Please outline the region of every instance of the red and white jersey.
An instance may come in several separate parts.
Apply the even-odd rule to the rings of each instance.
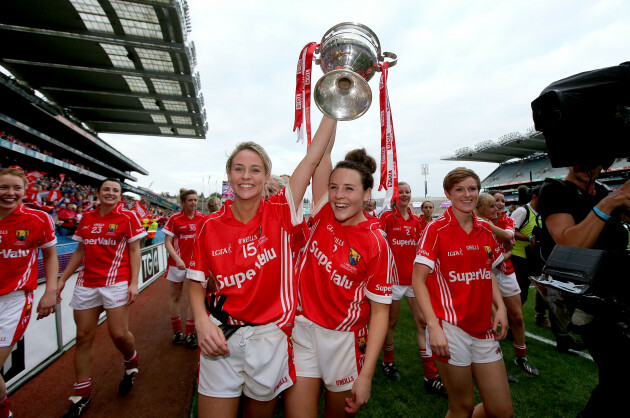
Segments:
[[[39,249],[50,247],[56,245],[55,228],[51,217],[42,211],[27,208],[21,203],[12,213],[0,221],[0,258],[1,262],[0,273],[0,295],[5,295],[16,290],[35,290],[37,286],[37,277],[38,273],[37,262]]]
[[[82,242],[85,248],[85,253],[83,262],[84,268],[79,274],[76,285],[87,287],[102,287],[112,285],[121,282],[129,282],[131,278],[131,267],[127,243],[135,241],[147,235],[136,213],[132,211],[125,209],[123,205],[117,205],[112,211],[103,217],[100,215],[98,205],[94,210],[86,211],[72,239]]]
[[[229,324],[251,323],[260,325],[274,323],[288,333],[293,324],[296,305],[296,286],[291,252],[293,229],[303,221],[302,209],[296,211],[290,189],[287,187],[265,201],[262,197],[257,214],[245,225],[234,217],[231,208],[233,201],[228,199],[220,210],[207,216],[199,226],[187,275],[189,279],[205,283],[208,276],[214,280],[217,290],[215,294],[226,297],[222,309],[230,315]]]
[[[420,231],[421,233],[426,229],[427,225],[433,221],[434,220],[432,220],[428,222],[423,218],[425,217],[419,216],[418,219]]]
[[[195,211],[193,218],[189,218],[183,210],[181,212],[171,216],[163,228],[163,232],[173,238],[173,246],[176,252],[185,263],[189,262],[192,256],[193,245],[198,225],[206,218],[201,212]],[[175,266],[175,262],[170,256],[168,259],[168,266]]]
[[[505,230],[512,232],[513,237],[510,243],[514,244],[515,240],[514,236],[515,230],[514,220],[510,217],[504,212],[503,212],[501,216],[494,224],[498,227]],[[514,269],[510,258],[499,265],[497,267],[500,271],[507,275],[514,273]],[[508,251],[507,245],[508,243],[502,240],[495,237],[503,253]]]
[[[491,269],[503,261],[503,256],[488,223],[474,216],[472,231],[467,235],[453,214],[450,207],[443,215],[429,224],[421,237],[415,262],[427,265],[431,268],[431,273],[425,281],[436,317],[459,327],[472,336],[483,339],[494,338],[492,331],[492,282]]]
[[[312,232],[301,264],[298,285],[300,310],[306,318],[327,329],[342,331],[355,331],[367,326],[370,316],[370,306],[366,297],[378,303],[390,304],[392,299],[392,277],[395,273],[395,266],[393,256],[379,227],[379,223],[368,220],[355,225],[344,226],[336,221],[326,194],[317,206],[312,216]]]
[[[407,208],[408,219],[404,219],[397,207],[395,207],[390,210],[384,211],[380,218],[380,228],[385,232],[387,241],[395,259],[397,274],[393,278],[393,284],[404,286],[408,286],[412,284],[412,276],[414,261],[416,255],[417,245],[419,239],[421,235],[421,230],[419,224],[419,219],[412,214],[410,209]]]

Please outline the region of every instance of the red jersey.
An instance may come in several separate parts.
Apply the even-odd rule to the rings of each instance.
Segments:
[[[407,208],[408,219],[404,219],[397,207],[383,212],[380,218],[380,227],[385,232],[388,244],[393,254],[396,264],[397,275],[393,276],[393,284],[404,286],[408,286],[412,284],[412,276],[414,261],[416,254],[417,244],[421,234],[421,230],[419,224],[419,219],[412,214],[410,209]]]
[[[26,208],[23,204],[19,204],[13,212],[0,221],[0,259],[2,263],[0,270],[0,295],[5,295],[17,290],[35,290],[37,286],[37,279],[38,273],[37,262],[39,249],[51,247],[56,244],[55,228],[51,217],[42,211]]]
[[[515,231],[514,220],[510,217],[509,217],[504,211],[501,216],[494,224],[498,227],[505,230],[511,231],[513,236],[511,243],[513,244],[515,241],[514,235]],[[506,260],[497,267],[500,271],[507,275],[514,273],[514,269],[512,263],[510,259]],[[503,253],[508,252],[507,246],[507,242],[497,238],[496,239]]]
[[[206,218],[201,212],[195,211],[193,218],[189,218],[183,210],[181,212],[171,216],[163,228],[163,232],[167,235],[173,237],[173,246],[176,252],[185,263],[189,262],[192,256],[193,245],[198,225]],[[168,259],[168,266],[176,266],[175,262],[170,256]]]
[[[376,302],[386,304],[391,304],[392,277],[395,273],[395,266],[391,252],[377,222],[365,221],[356,225],[342,226],[336,219],[326,198],[316,209],[312,217],[312,232],[301,264],[298,284],[300,309],[305,317],[327,329],[342,331],[356,331],[367,325],[370,317],[370,306],[366,297]]]
[[[432,222],[433,221],[428,222],[423,218],[425,217],[419,216],[418,219],[420,231],[422,233],[430,222]]]
[[[472,336],[487,339],[494,338],[492,331],[492,282],[491,269],[503,261],[502,253],[487,222],[474,217],[472,231],[467,235],[453,214],[450,207],[443,215],[429,224],[421,237],[415,262],[427,265],[431,268],[431,273],[425,281],[436,317],[459,327]]]
[[[121,282],[129,282],[131,278],[131,267],[127,243],[135,241],[147,235],[136,213],[126,209],[121,205],[117,205],[112,211],[103,217],[99,214],[99,206],[92,210],[85,212],[75,233],[73,239],[83,243],[85,249],[85,253],[83,262],[84,268],[79,274],[76,285],[87,287],[102,287],[112,285]]]
[[[231,208],[233,201],[228,199],[220,210],[207,216],[198,228],[198,234],[193,246],[193,253],[187,275],[189,279],[205,283],[207,277],[212,277],[217,287],[216,295],[226,297],[222,309],[231,317],[227,320],[231,324],[261,324],[275,323],[286,332],[292,327],[296,304],[293,262],[291,254],[293,229],[303,221],[302,211],[296,211],[289,187],[265,201],[262,197],[257,213],[248,223],[244,224],[234,217]]]

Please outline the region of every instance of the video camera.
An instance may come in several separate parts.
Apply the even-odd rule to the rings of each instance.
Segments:
[[[630,61],[616,66],[580,73],[554,82],[545,88],[531,104],[535,128],[544,135],[550,160],[553,167],[581,166],[594,167],[601,165],[608,168],[616,158],[630,158]],[[630,257],[627,251],[610,252],[598,250],[556,246],[547,260],[541,276],[530,279],[547,300],[559,319],[579,325],[585,318],[575,317],[576,312],[621,319],[630,324],[630,279],[627,268]]]
[[[610,165],[615,158],[630,158],[630,61],[617,66],[584,72],[556,81],[545,88],[531,104],[535,128],[544,135],[550,160],[553,167],[562,167],[580,165],[586,166]]]

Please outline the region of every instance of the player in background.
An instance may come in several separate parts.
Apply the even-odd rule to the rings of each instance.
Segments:
[[[416,254],[417,244],[423,230],[427,223],[422,227],[419,220],[411,211],[409,205],[411,198],[411,189],[408,183],[399,181],[398,186],[399,195],[395,206],[390,210],[385,211],[380,217],[381,229],[385,232],[388,244],[393,254],[398,274],[394,276],[392,290],[392,302],[389,314],[389,323],[388,330],[383,347],[383,371],[388,378],[396,381],[400,380],[400,375],[394,363],[394,332],[398,319],[402,297],[406,297],[416,325],[418,343],[424,374],[424,389],[433,394],[446,395],[444,387],[439,378],[431,355],[427,354],[425,333],[426,325],[421,311],[416,301],[412,286],[412,276],[414,261]]]
[[[181,298],[186,276],[188,264],[192,256],[193,244],[198,225],[205,217],[202,213],[197,211],[198,196],[195,190],[180,189],[180,202],[182,206],[182,211],[170,217],[163,229],[165,236],[165,247],[169,255],[166,279],[170,281],[170,293],[168,306],[173,333],[172,342],[176,344],[184,344],[189,348],[196,348],[198,343],[195,333],[195,326],[191,308],[185,297],[185,310],[186,314],[185,335],[182,331],[181,315],[182,307]]]
[[[58,269],[55,230],[51,217],[42,211],[26,208],[22,202],[28,182],[23,172],[16,168],[8,168],[0,171],[0,258],[2,265],[0,269],[0,367],[2,367],[10,355],[14,346],[22,337],[30,320],[33,300],[33,291],[37,289],[37,268],[38,250],[42,251],[46,281],[45,291],[37,307],[38,319],[44,318],[55,311]],[[0,418],[12,416],[10,409],[10,401],[7,395],[7,388],[4,379],[0,375]]]
[[[497,265],[504,259],[487,222],[473,215],[480,187],[480,179],[474,171],[460,167],[449,172],[444,179],[443,184],[445,195],[453,203],[443,215],[428,225],[422,235],[415,261],[413,276],[413,288],[427,323],[428,345],[436,362],[437,368],[448,393],[449,409],[447,416],[488,416],[505,417],[512,416],[512,404],[505,366],[498,340],[504,338],[508,330],[506,309],[497,284],[492,272],[492,267]],[[483,402],[474,407],[473,377],[476,382]],[[493,315],[493,304],[496,309]]]
[[[220,198],[216,196],[213,196],[208,199],[207,206],[209,213],[214,213],[221,209],[222,203]]]
[[[199,417],[237,417],[240,394],[245,395],[243,416],[273,416],[278,394],[293,384],[295,377],[290,339],[296,304],[296,286],[293,273],[291,243],[293,229],[301,223],[303,218],[302,199],[313,172],[320,161],[337,122],[324,116],[303,161],[299,163],[285,188],[267,200],[263,198],[271,171],[271,161],[262,147],[252,142],[240,143],[225,163],[228,179],[234,191],[234,201],[227,200],[221,210],[208,216],[199,228],[188,273],[190,297],[201,351],[198,393]],[[206,284],[217,288],[206,297]],[[210,319],[206,308],[206,303],[211,313]]]
[[[370,195],[374,180],[372,175],[376,169],[376,162],[362,149],[352,151],[332,170],[330,155],[333,144],[332,140],[314,174],[312,185],[314,206],[310,216],[311,233],[300,268],[298,284],[299,302],[293,335],[297,383],[286,392],[285,409],[287,417],[317,417],[322,382],[326,388],[324,416],[342,416],[356,413],[370,398],[373,375],[387,330],[391,292],[392,275],[396,273],[393,257],[379,228],[379,223],[366,219],[362,208]]]
[[[504,303],[506,307],[514,341],[514,363],[531,376],[539,376],[539,371],[530,364],[526,356],[525,327],[523,319],[521,298],[520,294],[521,290],[516,277],[510,258],[511,254],[504,244],[510,241],[514,235],[514,229],[502,229],[493,224],[500,219],[495,197],[486,193],[481,193],[478,198],[476,214],[480,217],[488,221],[503,253],[504,261],[493,269]],[[509,223],[506,227],[510,228]]]
[[[129,308],[138,296],[138,283],[141,259],[139,240],[147,234],[135,212],[126,209],[121,201],[122,191],[122,184],[117,179],[104,179],[97,190],[97,197],[100,203],[95,209],[86,212],[72,238],[79,242],[67,266],[58,281],[58,302],[67,281],[82,263],[84,266],[77,279],[70,306],[74,311],[74,318],[77,329],[75,352],[75,374],[74,395],[69,398],[72,404],[65,416],[70,417],[80,416],[91,401],[91,384],[93,353],[93,346],[100,314],[105,311],[107,315],[107,325],[110,336],[115,346],[122,353],[125,371],[118,390],[119,395],[124,396],[131,390],[135,377],[138,372],[138,355],[136,351],[134,337],[129,328]]]
[[[433,221],[434,206],[433,202],[428,200],[421,203],[421,208],[422,216],[419,217],[420,223],[420,228],[422,232],[429,223]]]

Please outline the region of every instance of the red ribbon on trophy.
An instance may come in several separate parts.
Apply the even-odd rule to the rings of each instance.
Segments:
[[[295,118],[293,131],[298,130],[298,137],[297,142],[303,142],[305,131],[307,139],[307,150],[310,145],[311,139],[310,106],[312,64],[314,51],[319,45],[314,42],[310,42],[305,46],[300,54],[297,66],[295,104]]]
[[[393,206],[398,198],[398,182],[397,159],[393,122],[387,88],[387,81],[389,62],[385,62],[379,65],[381,69],[381,76],[379,86],[380,96],[381,134],[381,178],[379,187],[379,191],[384,188],[387,190],[386,195],[385,204],[389,205],[390,201]]]

